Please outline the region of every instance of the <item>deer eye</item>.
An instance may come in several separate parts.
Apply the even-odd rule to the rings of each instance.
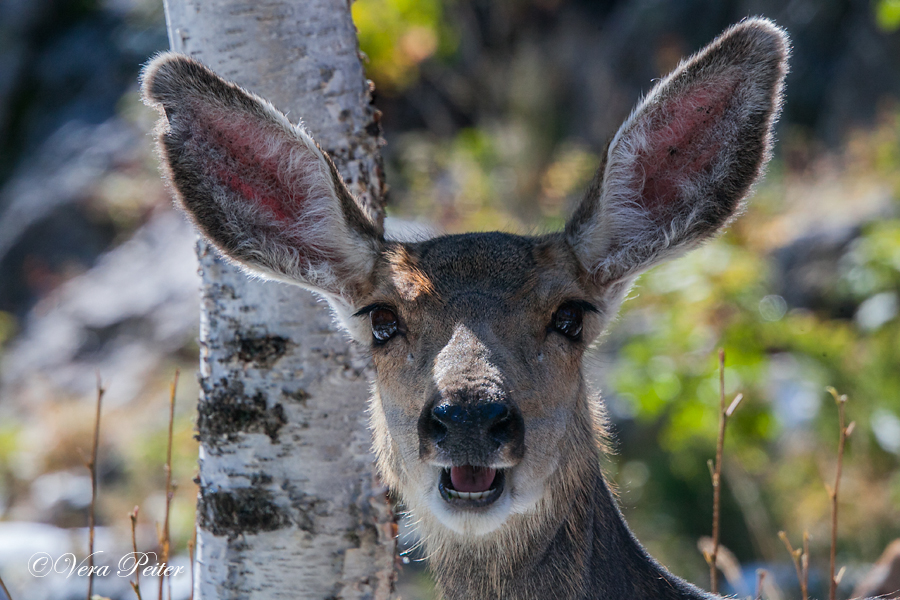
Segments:
[[[575,341],[579,340],[581,335],[584,312],[584,308],[578,304],[572,301],[563,303],[552,317],[552,328],[556,331]]]
[[[398,332],[398,317],[392,310],[382,307],[376,307],[369,313],[372,330],[375,341],[379,344],[383,344],[393,337]]]

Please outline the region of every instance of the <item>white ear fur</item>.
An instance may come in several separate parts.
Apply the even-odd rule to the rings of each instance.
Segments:
[[[145,101],[160,110],[159,147],[165,172],[175,193],[177,203],[222,254],[252,275],[304,286],[325,296],[349,330],[355,325],[352,315],[357,297],[368,286],[382,243],[382,231],[353,200],[332,163],[301,125],[294,125],[270,103],[222,79],[191,58],[171,53],[159,55],[143,70],[142,81]]]
[[[786,34],[766,19],[750,19],[731,28],[657,84],[639,104],[618,131],[608,149],[606,159],[581,205],[566,226],[567,238],[587,271],[600,283],[630,278],[656,263],[693,248],[725,226],[742,208],[742,203],[770,157],[772,130],[780,109],[783,80],[787,70],[788,44]],[[659,189],[663,189],[663,202],[652,196]],[[676,157],[668,170],[665,162],[677,154],[686,158]]]

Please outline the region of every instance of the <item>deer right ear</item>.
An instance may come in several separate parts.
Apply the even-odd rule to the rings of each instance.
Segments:
[[[693,247],[715,234],[741,210],[743,202],[770,156],[773,126],[780,110],[783,81],[787,71],[788,41],[785,33],[766,19],[750,19],[735,25],[657,84],[618,131],[586,196],[566,226],[566,238],[595,284],[603,286],[628,280],[654,264]]]
[[[349,193],[330,159],[302,127],[291,124],[286,117],[266,101],[222,79],[194,59],[167,52],[154,59],[142,72],[142,88],[145,102],[161,110],[158,145],[165,170],[179,204],[202,233],[228,258],[253,274],[300,285],[325,294],[344,316],[352,312],[356,300],[366,292],[383,240],[381,225],[371,220]]]

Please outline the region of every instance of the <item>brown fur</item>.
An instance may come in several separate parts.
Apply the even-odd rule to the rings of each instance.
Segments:
[[[422,536],[441,591],[447,599],[698,599],[712,597],[672,575],[647,555],[628,529],[600,472],[596,455],[603,450],[602,409],[589,393],[582,374],[582,354],[610,322],[636,275],[655,263],[693,247],[717,233],[738,211],[769,157],[788,53],[786,36],[770,22],[754,18],[732,28],[655,87],[618,132],[591,187],[563,233],[534,237],[487,233],[446,236],[414,243],[388,241],[348,194],[331,162],[307,135],[262,100],[221,79],[194,61],[171,54],[156,59],[144,73],[144,97],[162,110],[160,152],[181,206],[223,253],[249,271],[309,287],[327,296],[354,338],[371,348],[377,375],[370,411],[378,466],[385,480],[403,499]],[[450,467],[491,467],[503,473],[503,490],[492,504],[465,507],[442,500],[438,483]],[[565,333],[556,320],[559,313],[572,314],[574,305],[584,314],[580,333]],[[389,337],[377,340],[375,315],[394,324]],[[437,409],[455,409],[460,421],[439,421]],[[506,411],[489,421],[484,407]]]
[[[390,265],[390,280],[404,301],[409,302],[415,301],[420,295],[431,296],[435,294],[434,286],[431,280],[420,268],[416,259],[412,256],[404,245],[395,245],[386,251],[385,255]]]

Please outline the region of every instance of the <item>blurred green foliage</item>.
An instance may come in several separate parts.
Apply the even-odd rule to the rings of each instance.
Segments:
[[[782,297],[773,293],[776,255],[754,250],[741,228],[687,256],[646,273],[624,307],[620,326],[626,336],[610,369],[611,391],[622,413],[636,422],[623,434],[622,450],[629,460],[644,460],[653,474],[647,481],[636,519],[652,521],[653,512],[672,513],[675,530],[692,538],[690,513],[711,517],[710,496],[673,493],[679,484],[712,493],[705,461],[714,454],[719,398],[715,348],[727,350],[726,386],[727,400],[742,391],[746,399],[729,423],[725,480],[731,494],[727,501],[723,540],[742,560],[780,560],[762,539],[783,528],[798,538],[804,529],[811,531],[814,560],[827,558],[828,503],[824,483],[832,479],[837,441],[837,411],[824,386],[833,385],[850,396],[847,415],[858,423],[848,448],[844,479],[839,551],[843,561],[855,557],[874,558],[889,541],[900,534],[900,513],[896,505],[900,448],[900,320],[897,313],[900,288],[900,218],[887,218],[866,223],[837,264],[833,286],[825,291],[829,307],[856,306],[852,319],[822,308],[789,307]],[[699,574],[704,567],[701,558],[664,553],[676,569]],[[739,497],[734,479],[751,488],[753,498]],[[759,192],[762,196],[783,183],[773,179]],[[661,537],[659,530],[640,529],[650,539]],[[873,176],[874,168],[859,176]]]
[[[358,0],[352,4],[353,19],[357,27],[361,49],[368,58],[367,70],[370,77],[376,80],[381,88],[389,92],[401,91],[414,82],[418,74],[418,64],[434,55],[447,56],[455,50],[457,42],[454,31],[443,17],[444,3],[440,0]]]
[[[2,348],[5,342],[11,339],[16,332],[16,321],[14,316],[8,312],[0,311],[0,348]]]
[[[18,424],[12,423],[0,425],[0,469],[5,469],[11,455],[18,449],[20,432]]]
[[[599,156],[580,143],[568,142],[542,152],[528,131],[513,122],[494,126],[464,128],[448,139],[439,139],[427,133],[410,132],[395,140],[394,180],[400,180],[388,207],[389,212],[411,216],[434,223],[451,232],[495,229],[499,226],[557,228],[562,226],[566,206],[588,183],[599,163]]]
[[[877,0],[875,4],[875,12],[876,22],[882,30],[892,32],[900,28],[900,0]]]

